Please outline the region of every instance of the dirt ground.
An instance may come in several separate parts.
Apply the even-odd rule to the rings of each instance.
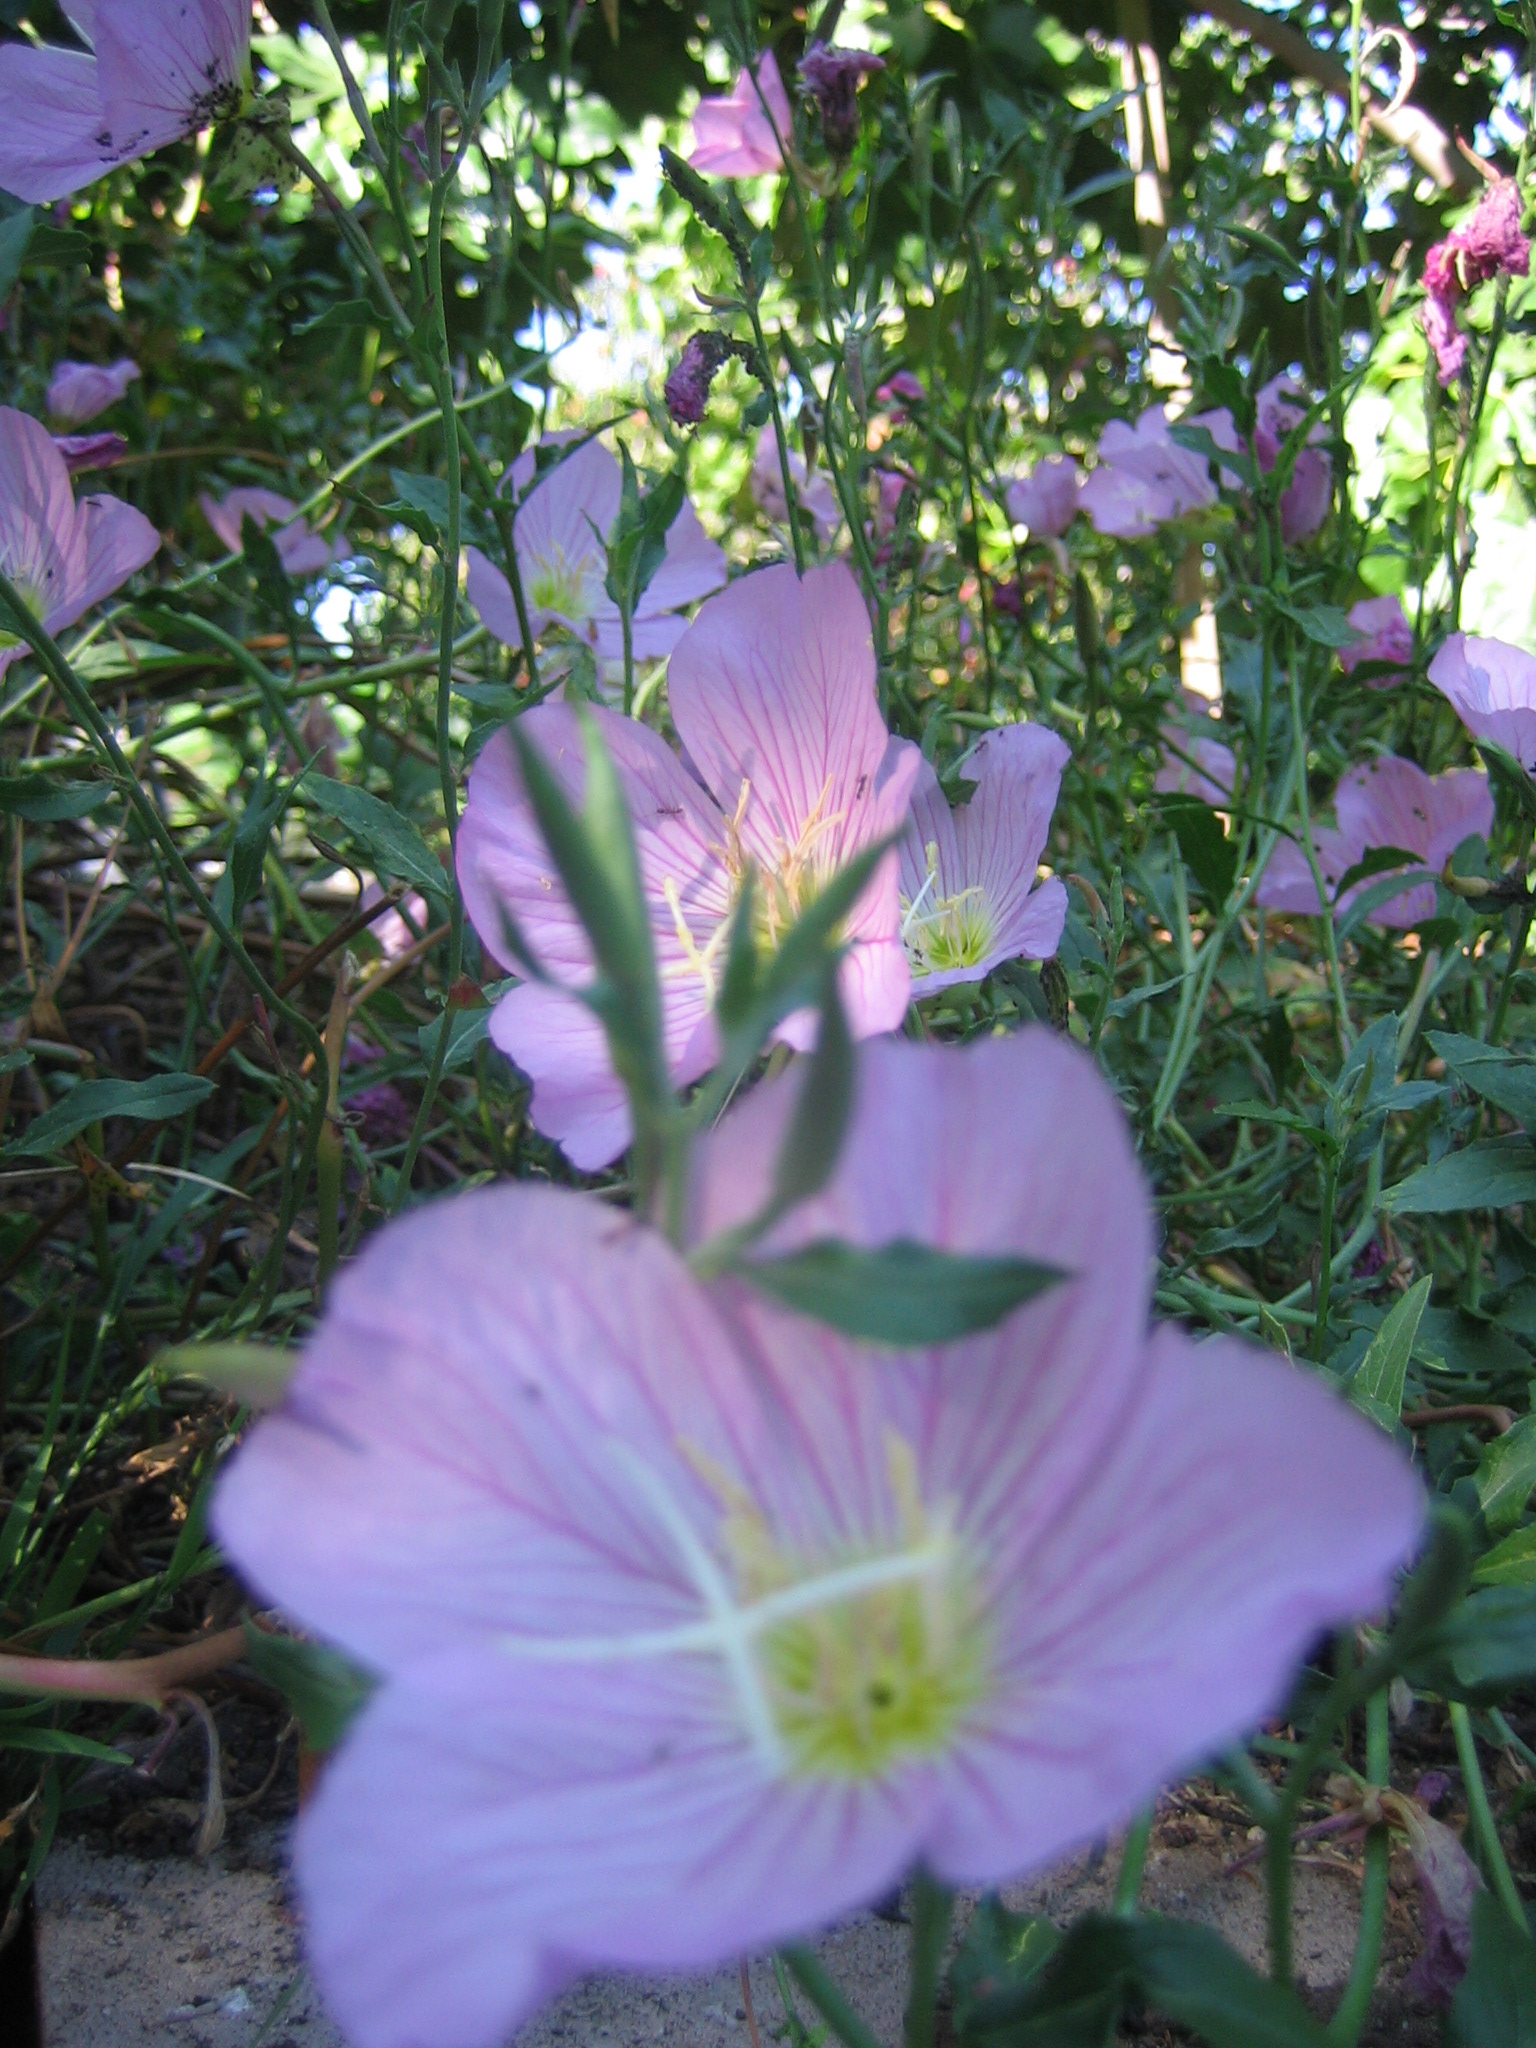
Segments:
[[[205,1863],[174,1853],[145,1858],[106,1851],[86,1837],[63,1842],[45,1871],[41,1889],[41,1945],[47,2048],[344,2048],[302,1966],[299,1936],[284,1882],[283,1823],[263,1822],[243,1828]],[[590,1980],[548,2010],[521,2038],[526,2048],[751,2048],[739,1973],[733,1967],[701,1980]],[[1147,1868],[1143,1904],[1211,1924],[1255,1962],[1263,1960],[1263,1891],[1256,1872],[1230,1869],[1248,1844],[1212,1789],[1195,1786],[1164,1803]],[[1359,1865],[1346,1849],[1303,1861],[1297,1872],[1297,1969],[1305,1992],[1325,2012],[1347,1974],[1355,1930]],[[830,1933],[819,1946],[829,1968],[886,2043],[898,2041],[907,1930],[864,1914]],[[1404,2002],[1395,1987],[1415,1947],[1414,1905],[1407,1884],[1393,1889],[1380,2008],[1368,2039],[1379,2048],[1415,2048],[1438,2039],[1438,2021]],[[1105,1904],[1118,1860],[1114,1848],[1087,1856],[1007,1895],[1009,1905],[1066,1920],[1088,1906]],[[783,2023],[770,1962],[751,1963],[752,2004],[765,2044]],[[1156,2026],[1136,2037],[1143,2045],[1173,2038]]]

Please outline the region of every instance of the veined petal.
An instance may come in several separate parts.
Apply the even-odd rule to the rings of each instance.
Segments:
[[[34,205],[62,199],[96,181],[116,161],[102,141],[103,115],[96,59],[81,52],[8,43],[0,47],[0,189]]]
[[[997,1713],[978,1715],[975,1744],[957,1754],[940,1826],[928,1849],[936,1873],[954,1884],[983,1885],[1044,1865],[1127,1819],[1161,1784],[1193,1767],[1281,1706],[1298,1660],[1321,1630],[1382,1607],[1421,1537],[1426,1504],[1420,1483],[1386,1437],[1302,1372],[1229,1339],[1198,1346],[1170,1328],[1154,1337],[1144,1385],[1111,1441],[1057,1518],[991,1553],[998,1584],[1010,1588],[1008,1679]]]
[[[961,865],[953,812],[930,762],[922,759],[915,771],[909,815],[899,847],[900,891],[907,904],[947,896],[963,885],[959,879]],[[933,864],[930,869],[929,848],[933,848]]]
[[[60,625],[69,624],[118,588],[153,558],[161,546],[161,534],[141,512],[113,497],[102,495],[82,500],[77,513],[77,531],[80,542],[83,579],[73,597],[73,617],[56,622]]]
[[[122,162],[147,154],[236,111],[248,60],[252,12],[246,0],[97,0],[94,46],[100,70],[101,95],[116,160]]]
[[[697,602],[723,586],[727,582],[728,566],[723,549],[707,536],[691,503],[685,501],[666,537],[666,553],[636,607],[636,621],[649,620]]]
[[[468,547],[464,551],[467,564],[467,597],[489,632],[505,646],[522,648],[523,636],[510,581],[478,548]],[[529,628],[536,640],[549,625],[549,615],[529,605]]]
[[[86,580],[84,536],[78,524],[73,490],[64,458],[41,423],[13,408],[0,408],[0,567],[39,619],[58,618],[78,601]]]

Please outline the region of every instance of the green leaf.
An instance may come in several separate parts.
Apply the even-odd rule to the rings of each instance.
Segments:
[[[1426,1034],[1432,1047],[1460,1083],[1521,1123],[1528,1131],[1536,1127],[1536,1062],[1504,1047],[1487,1045],[1481,1040],[1453,1033],[1431,1032]]]
[[[258,782],[246,803],[233,837],[228,866],[231,891],[229,922],[237,928],[246,907],[259,892],[267,850],[274,827],[279,823],[294,796],[295,784],[275,777]]]
[[[1529,1525],[1515,1531],[1482,1555],[1474,1566],[1472,1578],[1474,1587],[1493,1586],[1529,1587],[1536,1584],[1536,1525]]]
[[[1423,867],[1422,856],[1395,846],[1372,847],[1340,877],[1334,892],[1334,901],[1338,900],[1357,883],[1406,867]]]
[[[1296,606],[1280,601],[1280,608],[1301,630],[1304,635],[1315,644],[1334,650],[1350,647],[1358,638],[1345,613],[1339,608],[1328,605]]]
[[[1509,1583],[1485,1587],[1466,1596],[1431,1635],[1419,1664],[1407,1673],[1415,1685],[1448,1697],[1485,1703],[1536,1677],[1536,1586]]]
[[[300,337],[318,333],[380,326],[380,318],[366,299],[354,298],[335,303],[319,314],[296,325],[291,331],[293,336]]]
[[[1136,1997],[1178,2025],[1192,2029],[1213,2048],[1325,2048],[1327,2036],[1293,1991],[1259,1975],[1211,1929],[1192,1923],[1149,1916],[1135,1919],[1087,1915],[1071,1926],[1044,1970],[1036,1977],[979,2003],[964,2037],[967,2044],[1005,2039],[1010,2048],[1055,2048],[1058,2041],[1085,2042],[1096,2038],[1086,2029],[1090,2014],[1105,2015],[1126,1996]],[[1106,2036],[1102,2018],[1097,2041]]]
[[[95,1740],[57,1729],[0,1722],[0,1751],[9,1750],[71,1757],[115,1765],[129,1765],[134,1761],[128,1754]]]
[[[276,1407],[283,1399],[300,1362],[299,1353],[261,1344],[233,1342],[190,1343],[165,1349],[154,1358],[156,1373],[168,1378],[185,1377],[197,1379],[227,1397],[259,1410]]]
[[[89,815],[111,800],[115,792],[110,783],[54,780],[39,773],[17,776],[0,776],[0,812],[32,822],[55,822]]]
[[[794,1110],[775,1163],[771,1213],[778,1215],[824,1188],[836,1164],[851,1113],[855,1077],[853,1045],[838,988],[835,968],[828,968],[826,991],[821,1005],[817,1046],[808,1062]]]
[[[415,474],[391,469],[390,474],[398,502],[386,508],[413,529],[427,545],[437,546],[449,525],[449,493],[446,479],[426,474]]]
[[[1477,745],[1497,794],[1503,798],[1506,808],[1530,823],[1536,823],[1536,784],[1520,762],[1503,748],[1486,738],[1479,738]]]
[[[1014,1914],[992,1893],[978,1902],[948,1973],[954,2027],[958,2037],[965,2038],[972,2013],[982,2001],[1031,1983],[1058,1947],[1061,1936],[1051,1921],[1041,1916]]]
[[[1419,1325],[1432,1288],[1433,1275],[1424,1276],[1387,1312],[1346,1391],[1352,1403],[1389,1429],[1400,1421],[1407,1371]]]
[[[112,1079],[77,1082],[66,1097],[33,1120],[20,1140],[6,1149],[11,1157],[38,1157],[59,1150],[94,1123],[115,1117],[143,1121],[166,1121],[200,1105],[213,1091],[213,1081],[189,1074],[167,1074],[136,1082]]]
[[[1456,1992],[1446,2027],[1446,2048],[1532,2048],[1536,2041],[1536,1945],[1515,1926],[1509,1913],[1491,1892],[1477,1894],[1472,1905],[1472,1948],[1467,1972]]]
[[[1536,1150],[1522,1135],[1479,1140],[1419,1169],[1382,1195],[1379,1206],[1392,1214],[1442,1214],[1477,1209],[1500,1209],[1536,1200]]]
[[[442,1069],[443,1074],[455,1072],[467,1065],[488,1034],[492,1010],[488,1007],[473,1009],[453,1009],[418,1030],[418,1042],[424,1062],[429,1065],[436,1054],[438,1039],[445,1025],[450,1034]]]
[[[244,1624],[247,1646],[245,1660],[260,1677],[280,1691],[303,1728],[307,1747],[324,1753],[335,1748],[376,1688],[376,1678],[340,1652],[324,1645],[265,1632],[248,1620]]]
[[[1486,1444],[1474,1479],[1478,1496],[1489,1531],[1501,1535],[1517,1525],[1536,1482],[1536,1414],[1519,1419],[1510,1429]]]
[[[1224,904],[1236,877],[1237,845],[1226,837],[1220,818],[1212,807],[1193,795],[1178,793],[1159,798],[1159,811],[1174,833],[1187,866],[1212,905]]]
[[[1062,1270],[1023,1258],[953,1255],[904,1238],[867,1249],[832,1240],[818,1240],[798,1251],[770,1259],[741,1261],[732,1270],[756,1287],[799,1312],[856,1337],[891,1346],[911,1347],[949,1342],[994,1325],[1018,1307],[1068,1277]]]
[[[89,238],[78,230],[57,228],[40,222],[32,231],[25,254],[25,267],[68,267],[89,262],[91,250]]]
[[[0,221],[0,302],[8,297],[20,274],[37,222],[37,210],[29,206],[23,206]]]
[[[302,779],[302,797],[306,805],[338,821],[380,873],[394,876],[446,904],[450,885],[446,873],[414,825],[391,805],[359,787],[338,782],[311,769]]]

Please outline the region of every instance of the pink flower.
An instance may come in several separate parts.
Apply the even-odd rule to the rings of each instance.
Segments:
[[[850,155],[859,135],[858,88],[865,77],[885,70],[884,60],[870,53],[831,47],[816,40],[797,67],[799,79],[817,107],[821,120],[823,139],[830,155],[841,161]]]
[[[1398,597],[1386,596],[1357,602],[1347,614],[1347,621],[1359,637],[1355,643],[1340,650],[1339,661],[1345,672],[1352,674],[1361,663],[1391,663],[1394,670],[1368,679],[1368,688],[1389,688],[1405,680],[1415,652],[1415,636]]]
[[[1332,463],[1326,450],[1313,444],[1326,438],[1320,422],[1313,427],[1295,463],[1290,484],[1282,494],[1280,504],[1282,539],[1288,545],[1315,535],[1326,517],[1332,503]],[[1263,473],[1273,471],[1286,438],[1302,423],[1309,405],[1304,392],[1284,373],[1270,380],[1257,394],[1254,451]]]
[[[780,171],[783,167],[783,148],[792,138],[793,124],[789,102],[772,52],[765,52],[758,60],[754,75],[743,69],[728,96],[702,99],[693,114],[694,148],[688,160],[696,172],[738,178]]]
[[[108,469],[117,465],[129,453],[129,443],[123,435],[112,431],[105,431],[85,435],[53,436],[54,443],[71,475]]]
[[[1120,1108],[1084,1053],[1034,1029],[959,1049],[888,1042],[863,1049],[854,1127],[831,1188],[778,1228],[774,1250],[830,1235],[870,1246],[899,1238],[1051,1262],[1069,1277],[991,1331],[944,1348],[876,1355],[729,1282],[704,1287],[661,1236],[589,1195],[523,1183],[450,1198],[392,1225],[337,1282],[282,1409],[258,1426],[223,1479],[214,1512],[219,1538],[257,1592],[373,1670],[381,1681],[297,1824],[296,1869],[312,1963],[325,1997],[356,2048],[497,2048],[545,2001],[587,1970],[698,1971],[800,1937],[878,1897],[919,1862],[947,1885],[981,1889],[1041,1869],[1123,1823],[1158,1790],[1283,1706],[1298,1659],[1319,1631],[1380,1608],[1423,1527],[1422,1489],[1390,1441],[1309,1376],[1255,1347],[1148,1330],[1151,1214]],[[700,1166],[699,1223],[715,1231],[750,1214],[767,1187],[799,1082],[791,1073],[761,1088],[712,1135]]]
[[[1494,742],[1514,757],[1531,774],[1536,775],[1536,659],[1524,650],[1495,639],[1456,634],[1448,639],[1428,667],[1428,679],[1446,696],[1473,737]]]
[[[912,973],[912,996],[923,997],[957,984],[978,982],[1006,959],[1049,959],[1059,944],[1067,909],[1066,887],[1055,877],[1037,885],[1037,872],[1070,750],[1057,735],[1037,725],[1018,723],[987,733],[960,770],[977,787],[974,797],[953,812],[930,765],[922,763],[901,848],[902,935]]]
[[[1340,879],[1372,850],[1398,849],[1437,875],[1465,837],[1490,833],[1495,816],[1487,777],[1478,770],[1456,770],[1432,777],[1408,761],[1386,754],[1348,772],[1339,782],[1335,799],[1337,829],[1315,829],[1313,835],[1319,869],[1332,897],[1335,914],[1342,914],[1363,891],[1379,886],[1386,872],[1361,880],[1337,896]],[[1266,908],[1313,915],[1321,908],[1318,893],[1300,844],[1283,840],[1275,849],[1258,888],[1255,900]],[[1436,900],[1434,882],[1430,880],[1412,883],[1370,912],[1368,921],[1384,927],[1407,929],[1434,915]]]
[[[875,390],[875,403],[886,408],[897,408],[902,403],[920,403],[926,400],[927,392],[922,380],[909,370],[899,370]],[[898,422],[907,416],[903,411],[893,409],[893,418]]]
[[[0,407],[0,568],[47,633],[57,634],[122,585],[157,553],[161,535],[141,513],[111,496],[93,496],[76,504],[65,459],[41,423],[18,411]],[[0,621],[0,675],[26,650],[23,643]]]
[[[574,450],[530,489],[535,470],[535,451],[525,451],[512,466],[507,485],[518,504],[513,538],[534,638],[558,626],[589,645],[603,663],[623,660],[623,640],[620,608],[606,595],[606,541],[620,511],[622,476],[617,457],[594,439]],[[669,655],[687,627],[676,611],[722,586],[728,573],[723,551],[706,536],[691,505],[685,502],[667,535],[665,558],[638,602],[633,622],[633,653],[637,660],[659,660]],[[522,633],[509,580],[479,549],[466,548],[468,597],[493,635],[510,647],[521,648]]]
[[[425,899],[416,891],[406,893],[397,906],[386,911],[366,928],[378,945],[385,962],[392,962],[402,957],[426,935],[431,927],[430,913]],[[364,911],[383,899],[384,891],[375,880],[366,886],[359,899],[358,908]]]
[[[1523,207],[1518,186],[1509,178],[1491,183],[1467,223],[1427,251],[1422,276],[1426,294],[1423,322],[1442,386],[1454,381],[1463,364],[1469,342],[1457,325],[1456,313],[1464,296],[1500,273],[1521,277],[1530,274],[1530,245],[1521,228]]]
[[[1233,802],[1237,778],[1236,758],[1231,748],[1213,738],[1194,735],[1184,728],[1171,724],[1163,728],[1165,747],[1164,761],[1155,778],[1154,789],[1159,793],[1192,795],[1217,809],[1229,809]]]
[[[130,384],[142,376],[139,366],[130,359],[122,359],[107,368],[66,361],[56,369],[47,394],[47,407],[50,415],[68,425],[77,426],[85,424],[122,398]]]
[[[281,564],[288,577],[303,581],[325,572],[338,557],[330,542],[310,528],[290,499],[264,488],[241,488],[233,489],[220,502],[205,492],[198,500],[205,517],[223,546],[236,555],[243,550],[243,523],[247,516],[261,529],[270,531]]]
[[[91,184],[114,168],[132,162],[239,110],[248,86],[251,0],[64,0],[64,10],[92,52],[14,42],[0,46],[0,188],[31,204],[56,201]]]
[[[787,565],[750,573],[705,605],[672,654],[668,677],[669,708],[688,766],[650,728],[603,710],[593,713],[623,782],[632,814],[662,983],[666,1048],[675,1082],[684,1087],[709,1069],[718,1053],[713,1007],[743,870],[750,861],[757,871],[760,941],[772,947],[828,878],[868,844],[900,828],[919,761],[917,748],[889,737],[879,712],[870,621],[853,575],[840,563],[798,577]],[[472,771],[457,853],[459,883],[475,929],[495,952],[507,952],[502,910],[509,911],[538,962],[569,989],[592,975],[589,945],[555,873],[529,806],[511,740],[503,734],[489,743]],[[631,1119],[600,1026],[583,1004],[562,988],[527,982],[501,998],[490,1035],[534,1082],[533,1121],[583,1169],[602,1167],[628,1145]],[[894,854],[883,863],[848,921],[841,987],[852,1030],[859,1037],[896,1028],[908,1006],[909,974],[901,943]],[[584,755],[575,713],[549,703],[525,713],[522,729],[577,799],[584,776]],[[814,1019],[789,1019],[782,1035],[803,1046],[814,1036]]]
[[[1068,530],[1077,515],[1083,485],[1075,464],[1069,457],[1052,456],[1039,463],[1029,476],[1016,479],[1006,490],[1006,507],[1011,520],[1028,528],[1031,538],[1058,538]]]
[[[836,532],[842,518],[837,496],[829,480],[819,472],[808,479],[805,458],[792,452],[788,461],[798,507],[825,545]],[[781,524],[787,523],[788,515],[776,437],[771,421],[760,431],[750,479],[753,498],[767,518]]]
[[[1241,448],[1230,414],[1222,410],[1171,420],[1163,407],[1144,412],[1133,426],[1114,420],[1105,428],[1099,442],[1099,464],[1081,485],[1080,502],[1098,533],[1123,538],[1145,538],[1170,520],[1217,503],[1217,490],[1206,455],[1172,440],[1171,425],[1205,429],[1219,449],[1236,454]]]

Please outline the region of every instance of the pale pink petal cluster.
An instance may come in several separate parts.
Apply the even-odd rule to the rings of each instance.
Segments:
[[[1016,479],[1007,488],[1005,501],[1010,520],[1027,528],[1031,538],[1060,538],[1077,517],[1083,484],[1075,463],[1067,456],[1052,456],[1039,463],[1028,476]]]
[[[1355,642],[1339,651],[1340,667],[1352,674],[1362,663],[1391,664],[1391,669],[1366,680],[1368,688],[1390,688],[1404,681],[1415,655],[1415,634],[1397,596],[1360,600],[1348,611],[1347,622],[1358,636]]]
[[[1288,545],[1312,537],[1322,526],[1332,503],[1332,461],[1325,448],[1317,445],[1327,437],[1320,421],[1314,425],[1296,459],[1290,481],[1280,499],[1282,540]],[[1301,425],[1308,409],[1307,397],[1299,385],[1285,373],[1270,380],[1257,394],[1254,451],[1262,471],[1267,474],[1275,467],[1287,437]]]
[[[205,518],[222,544],[233,554],[243,551],[244,520],[249,517],[258,528],[269,533],[286,575],[300,581],[322,574],[339,556],[331,542],[311,528],[290,498],[260,487],[242,487],[229,491],[221,501],[204,492],[198,500]]]
[[[793,134],[793,119],[787,95],[772,51],[763,53],[753,70],[740,72],[729,95],[701,99],[693,115],[694,146],[688,161],[695,170],[710,175],[741,177],[780,172],[783,168],[783,151]]]
[[[920,756],[910,743],[890,738],[879,712],[870,621],[854,577],[840,563],[798,577],[788,565],[755,571],[706,603],[671,655],[667,698],[686,762],[645,725],[600,709],[593,714],[618,771],[631,811],[662,985],[666,1051],[674,1082],[697,1080],[719,1056],[714,1006],[743,872],[754,867],[759,941],[771,949],[836,869],[902,825]],[[511,739],[503,734],[486,746],[471,775],[456,856],[460,886],[474,927],[495,954],[510,957],[507,915],[556,987],[528,981],[503,996],[492,1018],[491,1037],[532,1079],[534,1124],[586,1170],[608,1163],[630,1141],[630,1113],[598,1022],[574,994],[594,973],[590,948],[535,822]],[[906,1011],[910,978],[902,945],[894,853],[880,867],[844,927],[843,1000],[856,1037],[894,1029]],[[575,712],[548,703],[525,713],[518,726],[578,801],[584,782],[584,750]],[[783,1027],[790,1042],[808,1044],[815,1019],[801,1017]]]
[[[136,362],[125,358],[107,367],[66,361],[57,366],[49,386],[46,403],[50,416],[69,426],[83,426],[121,399],[131,383],[139,379],[142,373]]]
[[[1435,876],[1466,837],[1488,835],[1495,817],[1488,779],[1480,770],[1462,769],[1431,776],[1410,761],[1384,754],[1346,773],[1335,793],[1336,828],[1315,828],[1313,838],[1319,870],[1336,915],[1346,911],[1363,891],[1379,887],[1390,870],[1359,880],[1339,894],[1339,882],[1371,851],[1396,849],[1412,859],[1411,874],[1425,867]],[[1266,908],[1302,914],[1315,914],[1321,907],[1318,891],[1301,845],[1283,840],[1275,849],[1256,892],[1256,901]],[[1410,881],[1369,913],[1368,921],[1389,928],[1407,929],[1434,915],[1437,898],[1433,879]]]
[[[1050,1263],[1064,1279],[990,1332],[932,1351],[872,1353],[727,1281],[705,1287],[661,1236],[591,1196],[521,1183],[449,1199],[391,1227],[337,1283],[284,1405],[238,1453],[214,1504],[218,1536],[258,1594],[371,1668],[381,1683],[297,1823],[296,1867],[311,1960],[323,1992],[355,2048],[499,2048],[541,2003],[588,1970],[707,1970],[808,1934],[886,1892],[918,1864],[951,1887],[983,1889],[1043,1868],[1125,1823],[1156,1791],[1282,1708],[1299,1658],[1320,1631],[1379,1610],[1421,1536],[1423,1491],[1393,1443],[1309,1376],[1256,1347],[1148,1330],[1153,1249],[1150,1207],[1120,1110],[1089,1058],[1050,1031],[953,1048],[886,1042],[862,1050],[852,1132],[829,1190],[778,1228],[774,1251],[829,1237],[871,1246],[902,1239]],[[697,1178],[697,1230],[715,1232],[751,1216],[767,1191],[799,1083],[793,1072],[759,1090],[710,1137]]]
[[[620,607],[606,594],[607,540],[620,511],[622,475],[618,459],[598,440],[575,445],[576,435],[550,437],[552,445],[571,449],[535,484],[536,451],[526,449],[511,467],[507,488],[515,503],[514,544],[531,629],[536,642],[558,629],[587,644],[603,664],[618,663],[624,655]],[[635,660],[658,660],[670,654],[687,627],[678,611],[723,586],[728,572],[724,553],[705,533],[691,504],[685,502],[668,532],[664,558],[638,603],[632,624],[632,649]],[[521,648],[523,638],[510,580],[480,549],[466,548],[468,597],[491,633],[509,647]]]
[[[122,585],[160,549],[160,534],[142,514],[114,497],[94,496],[76,503],[66,459],[44,427],[26,413],[0,407],[0,568],[48,634],[57,634]],[[0,675],[26,648],[0,621]]]
[[[1530,244],[1522,229],[1523,203],[1518,184],[1512,179],[1499,179],[1490,185],[1467,222],[1427,252],[1422,275],[1426,296],[1422,319],[1441,385],[1452,383],[1464,364],[1469,339],[1456,318],[1463,299],[1471,292],[1497,275],[1528,276],[1530,267]]]
[[[1206,429],[1217,449],[1238,454],[1241,445],[1229,413],[1225,409],[1172,419],[1164,406],[1144,412],[1134,424],[1112,420],[1100,436],[1097,464],[1080,487],[1080,504],[1099,533],[1120,538],[1145,538],[1173,519],[1215,505],[1218,494],[1207,455],[1173,440],[1172,426]]]
[[[1428,678],[1451,703],[1473,738],[1493,742],[1515,758],[1528,773],[1536,776],[1536,657],[1519,647],[1492,638],[1452,634],[1429,664]]]
[[[238,111],[248,88],[251,0],[63,0],[63,10],[90,50],[12,42],[0,46],[0,189],[30,203],[53,202],[84,188],[113,169],[139,159]]]
[[[932,767],[922,763],[901,848],[902,936],[911,970],[913,997],[923,997],[957,984],[979,982],[1006,959],[1049,959],[1059,944],[1068,905],[1064,884],[1054,877],[1040,883],[1037,874],[1070,750],[1060,737],[1040,726],[1020,722],[988,733],[962,765],[961,774],[976,786],[972,798],[952,811]]]
[[[809,521],[823,546],[833,538],[841,522],[841,509],[831,481],[820,470],[809,476],[804,456],[791,451],[787,462],[799,512]],[[788,522],[788,509],[775,431],[771,421],[760,430],[750,477],[753,500],[768,519],[782,525]]]

